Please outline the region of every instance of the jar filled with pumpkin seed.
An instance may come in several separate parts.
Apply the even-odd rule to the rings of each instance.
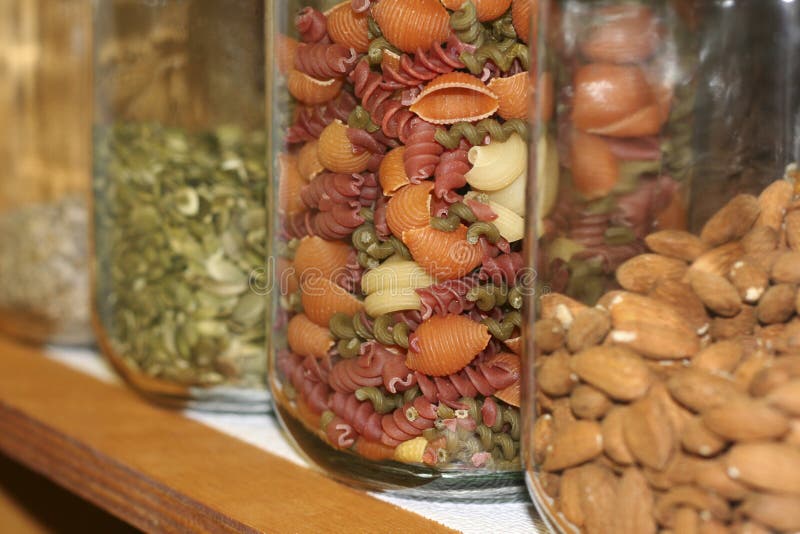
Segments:
[[[89,91],[91,8],[89,0],[6,0],[0,6],[0,159],[3,163],[0,173],[0,332],[31,342],[73,345],[87,345],[92,341],[89,307],[88,226],[90,95]]]
[[[100,347],[127,381],[146,396],[174,405],[224,411],[262,411],[267,409],[265,340],[266,212],[265,196],[268,177],[265,164],[263,4],[254,0],[220,1],[212,0],[117,0],[99,3],[95,14],[94,213],[94,314]]]

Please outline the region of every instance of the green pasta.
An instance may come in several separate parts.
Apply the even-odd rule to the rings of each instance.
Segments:
[[[523,307],[524,300],[522,291],[517,285],[509,290],[507,298],[507,303],[513,308],[519,310]]]
[[[366,222],[354,230],[351,239],[354,247],[361,252],[366,252],[369,246],[378,242],[378,238],[373,224],[369,222]]]
[[[488,61],[492,61],[503,72],[507,72],[511,67],[515,60],[519,60],[520,64],[524,70],[528,70],[530,65],[530,54],[527,46],[513,39],[509,39],[502,41],[488,41],[478,48],[474,53],[462,52],[460,58],[470,72],[475,75],[480,75],[485,65]]]
[[[470,44],[476,47],[482,46],[487,38],[487,31],[478,19],[476,7],[472,1],[467,0],[460,9],[453,12],[450,17],[450,25],[456,35],[462,42]]]
[[[372,329],[369,324],[365,322],[366,320],[361,313],[356,313],[353,317],[353,327],[357,336],[361,338],[367,340],[371,340],[375,338],[372,332]]]
[[[616,227],[609,227],[604,233],[604,240],[607,245],[623,245],[631,243],[636,239],[636,235],[631,228],[623,226]]]
[[[380,126],[373,122],[368,111],[359,105],[355,107],[348,117],[347,121],[348,127],[362,129],[372,133],[380,130]],[[359,213],[369,212],[368,217],[363,217],[371,223],[374,217],[372,211],[364,207]]]
[[[383,56],[386,51],[399,55],[400,51],[393,46],[383,37],[377,37],[371,41],[368,48],[367,57],[369,62],[373,67],[381,64]]]
[[[408,338],[410,329],[407,323],[400,322],[395,324],[392,328],[392,333],[394,344],[406,349],[409,347],[409,342]]]
[[[394,345],[394,338],[391,331],[392,319],[387,313],[374,319],[373,330],[373,335],[378,342],[384,345]]]
[[[443,403],[440,403],[437,408],[437,415],[442,419],[451,419],[455,417],[455,411],[450,407]]]
[[[415,385],[415,386],[403,392],[403,404],[411,402],[415,399],[421,395],[421,390],[420,392],[419,386]]]
[[[337,350],[342,357],[348,359],[353,358],[358,356],[360,352],[361,341],[355,337],[348,340],[342,339],[337,344]]]
[[[368,16],[367,20],[368,24],[368,37],[370,40],[375,39],[382,36],[382,31],[380,27],[377,22],[372,16]]]
[[[500,240],[501,236],[498,229],[493,223],[485,221],[477,221],[479,222],[472,223],[467,232],[467,242],[471,244],[477,244],[481,236],[484,236],[490,244],[495,244]]]
[[[516,409],[511,407],[502,409],[502,420],[510,425],[509,435],[515,440],[519,440],[520,436],[520,430],[519,411]]]
[[[335,415],[331,410],[326,410],[321,414],[320,419],[320,426],[322,430],[325,430],[326,428],[335,417]]]
[[[360,266],[366,269],[372,269],[378,267],[380,264],[380,262],[370,256],[366,252],[360,251],[357,254],[357,260]]]
[[[498,321],[492,318],[486,318],[482,320],[482,324],[486,325],[491,335],[502,341],[504,341],[510,338],[513,332],[515,327],[519,327],[521,323],[521,315],[515,311],[507,314],[503,321]]]
[[[509,39],[517,40],[517,34],[514,28],[512,18],[511,12],[507,12],[505,15],[491,22],[491,35],[495,41],[501,41]]]
[[[431,217],[430,224],[431,227],[437,230],[445,232],[453,232],[461,225],[461,218],[454,214],[448,214],[447,216],[441,217]]]
[[[353,319],[345,313],[338,312],[333,315],[329,321],[329,328],[335,339],[351,339],[357,336],[357,335],[353,326]]]
[[[455,214],[461,219],[467,222],[472,223],[477,222],[477,217],[469,206],[462,202],[457,202],[449,206],[448,210],[448,214]]]
[[[379,389],[375,387],[363,387],[355,390],[355,397],[360,401],[368,401],[372,404],[374,409],[377,413],[384,414],[391,412],[398,407],[398,402],[396,398],[385,394]]]
[[[466,298],[468,301],[475,302],[477,307],[482,311],[489,311],[496,307],[505,305],[507,300],[508,288],[504,285],[485,284],[487,285],[479,285],[472,288],[467,292]]]
[[[375,216],[370,209],[364,218],[369,220],[354,230],[351,240],[354,246],[359,252],[358,259],[360,266],[367,268],[374,268],[378,266],[377,261],[385,259],[394,254],[398,254],[402,258],[409,260],[411,259],[411,255],[408,249],[403,242],[394,236],[390,236],[386,241],[381,241],[378,236],[373,223],[370,220]]]
[[[524,141],[529,139],[529,131],[527,123],[521,119],[512,119],[501,123],[493,118],[482,120],[475,124],[467,122],[456,123],[447,130],[442,128],[437,130],[435,137],[436,141],[446,148],[451,149],[457,148],[463,137],[472,145],[479,146],[483,144],[484,138],[488,135],[494,140],[502,142],[506,141],[512,134],[517,133]]]

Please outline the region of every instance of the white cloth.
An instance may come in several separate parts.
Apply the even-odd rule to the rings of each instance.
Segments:
[[[402,499],[387,493],[370,492],[375,497],[467,534],[502,533],[545,533],[544,529],[531,502],[494,504],[469,504]],[[302,466],[307,466],[306,461],[299,455],[285,438],[276,419],[268,415],[246,415],[224,414],[185,410],[186,416],[231,436]],[[95,352],[88,350],[67,349],[51,347],[47,353],[48,357],[72,368],[106,382],[115,383],[121,382],[106,361]]]

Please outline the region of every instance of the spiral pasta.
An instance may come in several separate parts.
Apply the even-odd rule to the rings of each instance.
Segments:
[[[489,118],[480,121],[474,124],[466,122],[460,122],[453,125],[447,130],[439,129],[436,134],[436,140],[445,147],[451,149],[458,147],[461,140],[466,139],[470,144],[475,146],[482,145],[487,135],[491,140],[505,141],[513,134],[518,134],[522,139],[527,141],[529,135],[527,123],[520,119],[513,119],[503,122]]]
[[[434,172],[435,177],[434,188],[434,195],[439,198],[451,204],[459,201],[463,197],[456,191],[467,185],[467,180],[466,176],[470,171],[472,167],[468,154],[469,147],[465,141],[461,140],[455,148],[445,150],[442,154]]]
[[[315,43],[324,40],[327,36],[327,20],[324,14],[317,10],[311,7],[304,7],[298,14],[295,19],[295,26],[299,34],[302,41],[306,43]]]
[[[518,62],[525,71],[530,67],[530,59],[529,50],[527,46],[518,42],[514,39],[507,39],[502,41],[496,41],[490,40],[479,46],[474,53],[466,52],[462,53],[460,58],[470,72],[476,75],[480,74],[483,70],[486,64],[490,61],[499,68],[500,71],[504,73],[510,71],[514,62]]]
[[[450,16],[450,25],[456,36],[462,41],[470,44],[476,47],[482,46],[487,39],[486,30],[478,19],[475,4],[470,0],[466,0],[463,4],[461,8],[453,12]]]
[[[357,56],[355,51],[339,44],[313,43],[303,43],[298,46],[295,57],[295,69],[319,80],[327,80],[333,78],[339,78],[347,76],[355,67]]]

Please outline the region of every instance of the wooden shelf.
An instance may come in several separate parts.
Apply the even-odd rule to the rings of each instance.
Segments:
[[[439,524],[376,499],[188,419],[177,413],[150,405],[124,387],[106,384],[44,358],[39,350],[0,338],[0,451],[140,529],[163,532],[416,532],[453,532]]]

